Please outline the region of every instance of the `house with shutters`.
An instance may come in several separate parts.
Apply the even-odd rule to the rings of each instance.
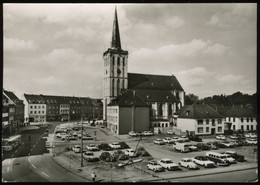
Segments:
[[[115,112],[111,110],[111,106],[115,106],[112,102],[119,98],[123,98],[125,93],[129,95],[130,92],[134,92],[135,98],[140,99],[149,107],[149,114],[142,115],[148,117],[144,119],[149,121],[149,127],[143,127],[147,129],[152,129],[155,127],[169,127],[173,126],[173,120],[174,112],[178,111],[184,104],[185,93],[180,83],[174,75],[158,75],[150,74],[128,73],[128,51],[122,49],[121,44],[117,14],[117,10],[115,8],[115,12],[113,25],[111,47],[106,50],[103,54],[104,64],[103,93],[103,118],[110,129],[110,125],[115,125],[111,118],[113,117]],[[127,106],[137,107],[134,103]],[[128,127],[128,132],[132,130],[130,126]],[[119,121],[118,123],[120,128],[121,121]],[[136,117],[134,121],[139,122]],[[117,133],[121,133],[121,131],[115,131]],[[116,106],[122,106],[120,103]],[[115,132],[111,127],[111,131]],[[134,113],[129,113],[130,115]],[[146,122],[142,124],[146,124]]]

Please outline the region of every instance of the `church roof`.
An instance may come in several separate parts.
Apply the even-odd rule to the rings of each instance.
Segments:
[[[225,113],[223,113],[224,116],[229,117],[256,117],[256,114],[252,109],[244,107],[245,106],[237,105],[233,105],[235,106],[231,106],[227,107]]]
[[[172,90],[164,90],[142,89],[135,89],[136,93],[145,101],[148,102],[179,102],[171,91]]]
[[[131,89],[142,89],[165,90],[183,90],[182,86],[180,84],[177,79],[174,75],[170,76],[160,75],[142,74],[134,73],[128,73],[128,88]]]
[[[205,104],[199,104],[195,103],[191,105],[186,105],[174,114],[179,115],[178,118],[198,119],[209,118],[223,118],[223,116],[221,115],[211,107],[209,105]]]
[[[113,26],[112,37],[111,48],[121,49],[121,44],[120,37],[119,28],[117,14],[117,10],[115,7],[115,12]]]
[[[118,96],[113,100],[111,102],[108,106],[112,106],[116,105],[120,107],[133,107],[131,106],[140,107],[147,107],[149,106],[145,101],[140,98],[134,90],[128,90]]]

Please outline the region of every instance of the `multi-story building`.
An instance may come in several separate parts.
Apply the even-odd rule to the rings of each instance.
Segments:
[[[63,121],[69,121],[70,119],[70,105],[68,99],[63,96],[59,96],[61,97],[57,97],[57,101],[59,102],[60,106],[59,111],[60,109],[59,115],[60,113],[60,120]]]
[[[179,109],[184,105],[184,98],[185,94],[183,89],[175,76],[157,75],[146,74],[128,73],[128,51],[122,50],[121,45],[118,21],[117,15],[117,11],[115,9],[115,13],[113,25],[112,38],[111,47],[107,49],[108,50],[103,53],[104,63],[103,96],[103,118],[108,124],[112,124],[107,118],[111,116],[108,111],[110,103],[120,95],[125,93],[129,90],[135,91],[136,95],[140,97],[144,101],[149,104],[150,110],[149,118],[150,120],[150,129],[155,125],[156,127],[160,127],[165,124],[170,125],[173,121],[173,113]]]
[[[5,132],[10,135],[14,134],[20,127],[24,125],[24,105],[23,101],[18,98],[17,97],[13,92],[9,91],[3,90],[3,96],[2,94],[3,100],[2,104],[3,104],[2,120],[4,127]]]
[[[177,115],[177,123],[173,126],[175,127],[183,132],[189,132],[190,135],[208,135],[223,134],[224,132],[224,116],[221,115],[211,107],[209,105],[201,104],[194,103],[193,105],[187,105],[183,107],[177,112],[174,114]]]
[[[93,101],[92,100],[94,99],[88,98],[80,98],[80,101],[83,115],[84,119],[85,119],[89,120],[94,119],[93,113],[93,109],[96,107],[93,105]]]
[[[93,107],[92,111],[93,119],[102,119],[103,117],[103,104],[101,99],[92,99],[92,103]]]
[[[60,119],[60,102],[59,104],[57,96],[44,95],[44,98],[46,102],[46,121],[59,121]]]
[[[24,117],[26,122],[46,122],[47,120],[47,109],[46,102],[43,96],[44,95],[42,95],[24,94],[23,96],[25,104],[25,112]]]

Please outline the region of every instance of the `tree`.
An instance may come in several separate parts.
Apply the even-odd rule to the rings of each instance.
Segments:
[[[185,95],[185,105],[191,105],[199,99],[198,96],[197,96],[193,94],[189,94]]]

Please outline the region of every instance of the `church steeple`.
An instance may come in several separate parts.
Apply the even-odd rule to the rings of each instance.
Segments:
[[[121,49],[121,44],[120,37],[119,28],[117,14],[117,10],[115,6],[115,12],[113,26],[112,37],[111,48],[120,49]]]

